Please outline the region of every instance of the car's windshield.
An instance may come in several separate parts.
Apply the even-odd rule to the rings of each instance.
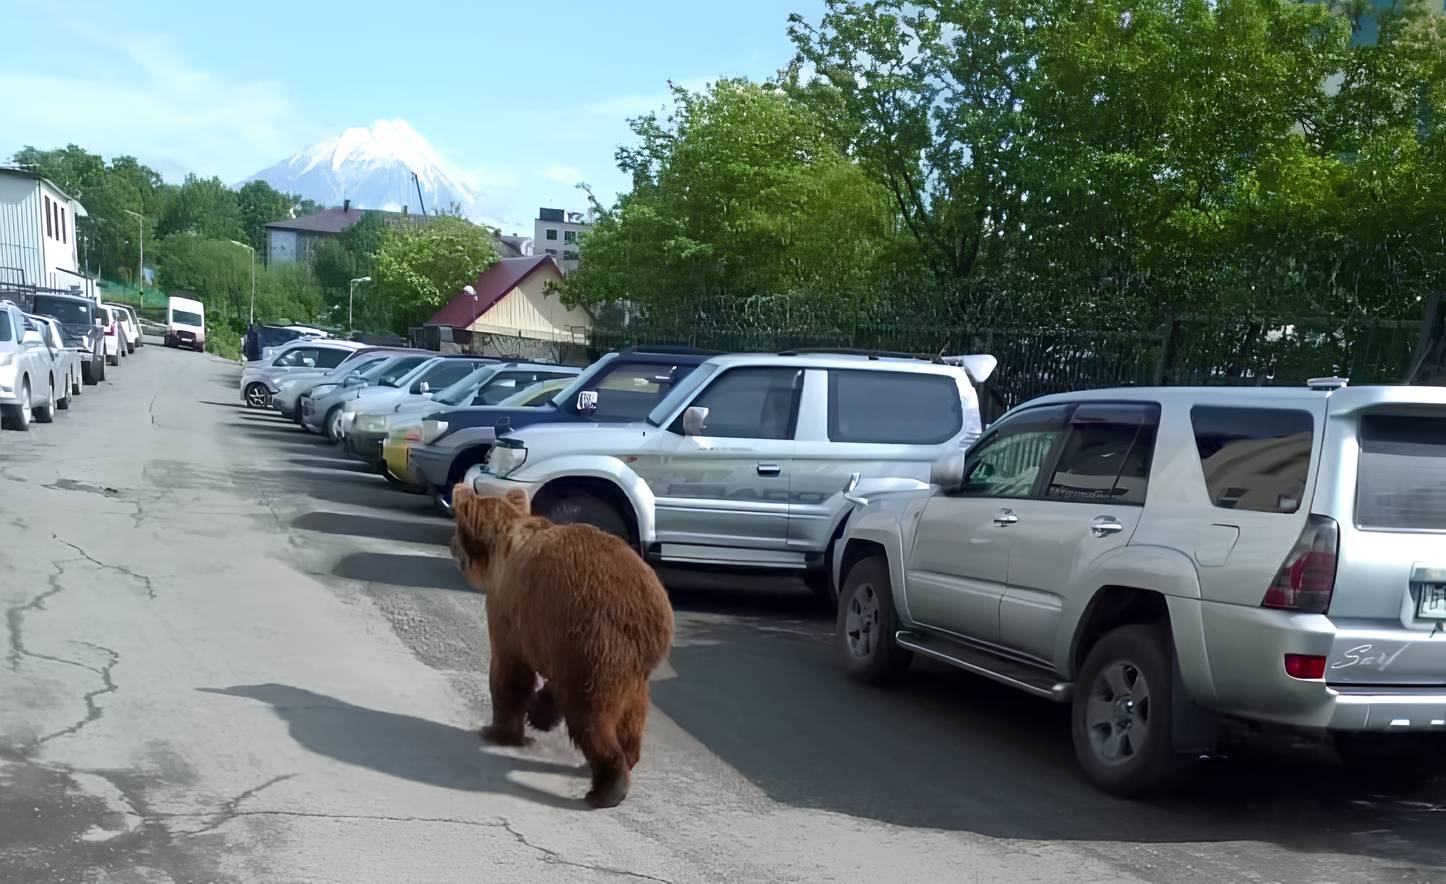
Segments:
[[[171,321],[176,324],[185,325],[198,326],[202,325],[203,320],[201,315],[192,312],[176,309],[171,311]]]
[[[344,362],[327,372],[325,377],[329,379],[343,377],[353,374],[359,374],[369,368],[374,366],[388,357],[380,355],[365,357],[360,357],[355,360]]]
[[[480,385],[499,370],[499,366],[495,364],[483,364],[472,371],[464,377],[434,394],[433,401],[445,405],[460,406],[469,401],[478,389]]]
[[[529,407],[545,405],[550,405],[557,392],[563,389],[573,381],[569,376],[541,382],[526,388],[508,397],[497,404],[506,407]]]
[[[92,321],[92,306],[89,302],[49,296],[37,295],[34,301],[34,312],[54,317],[64,324],[71,325],[89,325]]]
[[[382,371],[376,377],[377,386],[394,387],[405,387],[421,376],[433,359],[426,357],[408,356],[398,358],[393,364]]]

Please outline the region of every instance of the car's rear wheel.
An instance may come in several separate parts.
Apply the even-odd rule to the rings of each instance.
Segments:
[[[244,396],[247,407],[257,409],[269,407],[271,396],[270,392],[264,383],[255,382],[246,386]]]
[[[535,512],[557,524],[588,524],[631,543],[630,527],[623,515],[611,504],[589,493],[580,491],[569,491],[545,498],[533,507]]]
[[[47,404],[43,407],[34,407],[33,411],[36,421],[40,423],[50,423],[54,421],[56,410],[56,394],[53,379],[48,382],[48,395]]]
[[[1121,627],[1104,635],[1090,651],[1081,670],[1072,707],[1072,735],[1077,758],[1089,782],[1102,790],[1121,797],[1134,798],[1154,794],[1177,783],[1189,770],[1189,759],[1173,751],[1172,729],[1173,663],[1168,630],[1157,623]]]
[[[886,560],[877,555],[858,561],[849,571],[839,598],[835,633],[838,652],[846,670],[852,678],[869,684],[884,685],[896,682],[909,668],[913,655],[895,642],[898,623],[893,601],[890,577]]]
[[[71,397],[74,395],[71,380],[68,375],[63,381],[64,396],[58,399],[55,404],[58,409],[63,410],[69,410],[71,403]]]

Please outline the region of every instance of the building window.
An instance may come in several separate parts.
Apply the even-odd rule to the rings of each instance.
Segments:
[[[68,243],[68,239],[66,227],[67,223],[66,218],[66,211],[64,207],[59,208],[60,216],[60,225],[59,223],[61,241],[64,243]]]
[[[553,256],[557,256],[558,253],[556,249],[545,249],[545,254]]]
[[[566,261],[579,261],[579,253],[574,250],[565,250],[563,253],[563,259]]]
[[[577,231],[564,231],[564,242],[569,243],[575,243],[577,240]]]
[[[53,227],[52,204],[48,197],[43,197],[44,203],[45,220],[46,226],[46,236],[53,239]]]
[[[545,239],[551,241],[555,241],[557,238],[557,229],[551,228],[547,228],[545,234]]]

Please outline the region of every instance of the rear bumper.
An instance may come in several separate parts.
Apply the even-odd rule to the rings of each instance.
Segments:
[[[384,436],[376,434],[361,434],[351,429],[344,438],[346,450],[351,456],[378,467],[383,462],[383,454],[382,449]]]
[[[1206,650],[1217,696],[1209,706],[1223,715],[1305,729],[1349,732],[1446,733],[1446,685],[1377,685],[1330,683],[1332,668],[1339,670],[1342,661],[1331,653],[1339,630],[1327,616],[1206,602],[1201,605]],[[1286,653],[1328,657],[1331,661],[1325,679],[1296,679],[1287,674],[1283,664]]]

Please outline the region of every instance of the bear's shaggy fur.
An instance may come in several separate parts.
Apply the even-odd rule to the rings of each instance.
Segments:
[[[564,720],[570,737],[592,767],[592,786],[585,799],[594,807],[614,807],[628,795],[631,768],[638,762],[649,704],[649,675],[668,654],[675,624],[670,602],[654,571],[622,540],[586,524],[558,525],[530,513],[526,495],[516,490],[501,498],[479,496],[467,485],[458,485],[453,497],[456,532],[450,547],[460,569],[474,589],[485,591],[491,653],[490,688],[494,720],[480,732],[487,741],[508,745],[525,744],[524,719],[544,731]]]

